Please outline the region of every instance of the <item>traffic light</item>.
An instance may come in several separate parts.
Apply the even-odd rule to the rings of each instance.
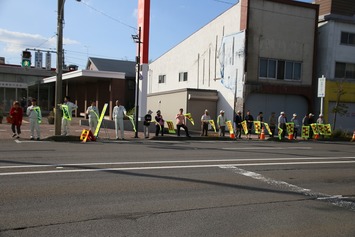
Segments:
[[[23,51],[22,54],[22,64],[21,62],[22,67],[30,67],[31,65],[31,52],[29,51]]]

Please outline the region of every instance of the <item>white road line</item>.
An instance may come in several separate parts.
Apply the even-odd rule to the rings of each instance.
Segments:
[[[99,172],[120,171],[143,170],[152,170],[175,169],[198,168],[204,168],[223,167],[227,164],[215,164],[213,165],[200,165],[178,166],[164,166],[142,167],[136,167],[114,168],[92,169],[93,168],[88,169],[66,170],[60,170],[38,171],[32,171],[16,172],[0,173],[0,176],[21,175],[43,174],[66,173],[94,172]],[[243,164],[228,164],[228,166],[263,166],[284,165],[305,165],[318,164],[316,165],[323,164],[350,164],[355,163],[355,161],[321,161],[317,162],[297,162],[275,163],[265,163]]]
[[[313,149],[310,147],[233,147],[231,148],[221,148],[224,150],[288,150],[293,149],[302,150],[306,150]]]
[[[44,143],[49,141],[43,141],[39,140],[41,141],[33,140],[26,140],[26,141],[15,139],[14,141],[19,144],[24,143],[40,143],[38,142]]]
[[[154,161],[132,162],[112,162],[90,163],[77,163],[69,164],[71,163],[61,164],[49,164],[27,165],[5,166],[0,166],[0,169],[8,169],[29,168],[52,167],[56,167],[61,166],[65,167],[82,166],[92,166],[115,165],[140,165],[155,164],[188,163],[205,163],[228,162],[237,162],[244,161],[242,162],[253,161],[280,161],[303,160],[328,160],[351,159],[355,159],[355,157],[310,157],[304,158],[296,157],[290,158],[262,158],[240,159],[226,159],[204,160],[188,160],[158,161]]]
[[[257,173],[250,171],[245,170],[232,165],[224,165],[219,167],[223,169],[229,170],[237,174],[246,176],[260,181],[276,187],[280,189],[297,193],[315,198],[318,200],[325,201],[329,202],[336,206],[346,208],[355,211],[355,202],[347,201],[343,199],[347,197],[343,197],[342,195],[331,195],[318,192],[313,192],[312,190],[300,187],[283,181],[275,180]]]

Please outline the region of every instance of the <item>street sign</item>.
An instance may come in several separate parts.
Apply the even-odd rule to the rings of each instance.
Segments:
[[[318,97],[324,98],[325,96],[326,80],[326,78],[324,76],[323,74],[321,78],[318,78]]]

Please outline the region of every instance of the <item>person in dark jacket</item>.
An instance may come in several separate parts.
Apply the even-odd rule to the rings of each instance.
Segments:
[[[247,123],[248,134],[247,135],[247,139],[251,139],[251,133],[252,131],[254,118],[253,117],[250,113],[250,111],[247,111],[247,116],[246,114],[245,119]]]
[[[160,135],[159,134],[159,132],[161,132],[161,136],[164,136],[164,122],[165,122],[162,115],[161,116],[161,112],[159,109],[156,113],[155,119],[156,123],[156,136]]]
[[[241,113],[241,111],[237,111],[237,114],[235,118],[236,135],[236,139],[237,138],[241,139],[242,129],[242,124],[241,124],[243,120]]]

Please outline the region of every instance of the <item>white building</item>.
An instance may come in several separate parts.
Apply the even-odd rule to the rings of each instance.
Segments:
[[[147,108],[154,110],[161,109],[166,118],[174,119],[180,107],[191,114],[198,122],[205,109],[209,109],[212,118],[216,119],[220,110],[224,110],[228,119],[233,120],[236,109],[245,112],[249,109],[256,119],[258,112],[263,111],[266,119],[272,111],[278,112],[285,111],[289,116],[295,113],[303,115],[313,110],[313,102],[316,59],[315,55],[318,12],[318,5],[286,0],[242,0],[150,64],[148,88]]]

